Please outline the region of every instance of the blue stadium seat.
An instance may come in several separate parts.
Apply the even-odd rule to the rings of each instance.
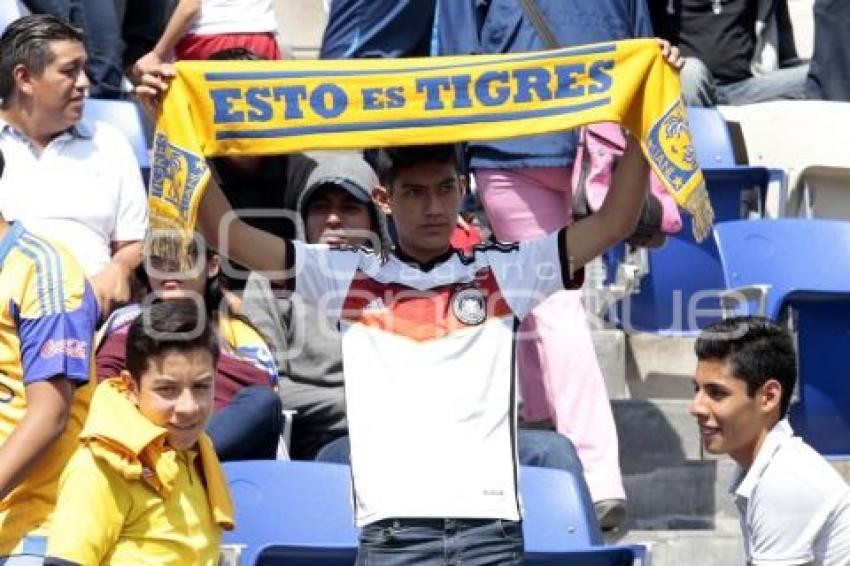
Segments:
[[[725,287],[716,246],[711,237],[699,243],[692,237],[692,224],[690,216],[683,212],[683,227],[679,234],[668,237],[666,245],[660,249],[647,251],[648,273],[640,282],[640,291],[626,299],[618,308],[618,322],[625,328],[662,334],[681,335],[695,334],[702,328],[720,318],[720,305],[716,293]],[[721,114],[714,108],[689,108],[688,112],[693,142],[715,213],[715,223],[762,215],[768,185],[780,172],[762,167],[736,166],[728,130]]]
[[[729,289],[747,289],[746,301],[730,301],[730,312],[737,314],[765,314],[775,320],[787,319],[787,313],[793,311],[792,320],[796,330],[799,361],[799,400],[791,409],[791,421],[797,432],[823,454],[850,455],[850,372],[843,354],[850,348],[850,221],[783,219],[744,222],[728,222],[716,226],[715,233],[726,284]]]
[[[223,545],[241,546],[241,565],[333,566],[354,564],[358,537],[353,518],[350,468],[344,465],[313,462],[287,461],[247,461],[224,463],[236,510],[236,530],[224,534]],[[581,479],[563,471],[522,466],[521,491],[525,516],[524,529],[527,564],[571,564],[593,566],[599,565],[632,564],[635,558],[646,557],[646,548],[639,546],[604,547],[592,504],[580,484]],[[627,555],[629,562],[622,562]]]
[[[520,475],[520,486],[524,515],[523,528],[525,544],[525,563],[532,565],[567,564],[580,566],[625,565],[631,566],[637,559],[646,560],[648,550],[641,546],[604,546],[592,503],[580,484],[584,480],[562,470],[523,466]]]
[[[699,166],[704,169],[711,168],[727,168],[736,166],[735,158],[730,135],[726,122],[722,114],[715,108],[688,107],[687,111],[692,140],[698,160]]]
[[[586,490],[580,486],[583,479],[561,470],[523,466],[520,475],[520,487],[524,512],[524,529],[526,552],[545,552],[588,547],[602,544],[602,537],[592,503]]]
[[[336,464],[293,461],[246,461],[224,463],[236,509],[236,531],[225,533],[223,544],[244,545],[241,564],[245,566],[278,564],[311,566],[350,565],[354,562],[357,546],[357,534],[353,519],[350,467]]]
[[[83,120],[94,122],[105,122],[120,130],[124,134],[131,145],[141,168],[145,173],[150,167],[150,155],[146,137],[143,119],[139,108],[134,102],[119,100],[108,100],[87,98],[84,107]]]

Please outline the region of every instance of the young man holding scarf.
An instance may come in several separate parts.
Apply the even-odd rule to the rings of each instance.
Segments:
[[[596,214],[537,241],[479,247],[467,256],[451,248],[450,238],[465,188],[457,169],[456,154],[453,146],[425,146],[382,150],[377,158],[381,184],[372,197],[394,217],[399,244],[386,258],[358,248],[337,248],[286,241],[248,226],[236,219],[217,184],[211,182],[199,207],[198,227],[212,245],[241,264],[264,273],[274,284],[317,306],[341,329],[357,525],[363,528],[358,564],[373,564],[406,560],[420,564],[522,564],[523,550],[516,458],[516,408],[513,350],[516,327],[532,308],[552,292],[581,285],[581,266],[633,231],[644,198],[647,166],[636,140],[630,137],[606,202]],[[664,57],[674,65],[679,60],[678,51],[663,44]],[[164,86],[156,76],[143,83],[151,89]]]

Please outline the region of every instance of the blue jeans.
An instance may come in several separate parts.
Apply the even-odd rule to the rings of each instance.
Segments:
[[[523,564],[523,538],[521,522],[496,519],[387,519],[367,525],[361,530],[357,566],[420,566],[458,564],[466,566],[477,566],[492,565],[496,566],[519,565]]]
[[[261,386],[244,387],[233,398],[230,404],[215,413],[207,424],[206,431],[210,437],[220,461],[275,459],[283,425],[282,404],[279,395],[269,387]]]
[[[729,83],[719,83],[700,59],[688,57],[680,75],[683,99],[687,105],[708,107],[718,105],[739,105],[786,99],[806,99],[806,83],[808,72],[808,64],[776,70],[767,74]]]

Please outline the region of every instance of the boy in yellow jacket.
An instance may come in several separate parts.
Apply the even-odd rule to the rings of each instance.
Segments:
[[[211,443],[203,431],[213,406],[213,378],[218,349],[216,338],[203,313],[191,301],[154,304],[143,311],[130,327],[127,342],[127,368],[120,377],[104,381],[95,391],[79,447],[62,476],[55,516],[48,544],[46,564],[209,565],[217,565],[221,530],[233,528],[233,511],[225,477]]]

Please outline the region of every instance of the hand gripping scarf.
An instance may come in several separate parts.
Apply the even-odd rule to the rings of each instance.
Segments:
[[[298,151],[444,143],[498,139],[567,130],[593,122],[619,122],[638,138],[652,168],[680,205],[693,215],[694,235],[701,240],[708,234],[714,216],[692,144],[677,71],[664,61],[656,40],[642,39],[517,54],[408,59],[180,62],[157,120],[150,192],[151,228],[194,230],[200,199],[210,174],[206,156],[275,154]]]

